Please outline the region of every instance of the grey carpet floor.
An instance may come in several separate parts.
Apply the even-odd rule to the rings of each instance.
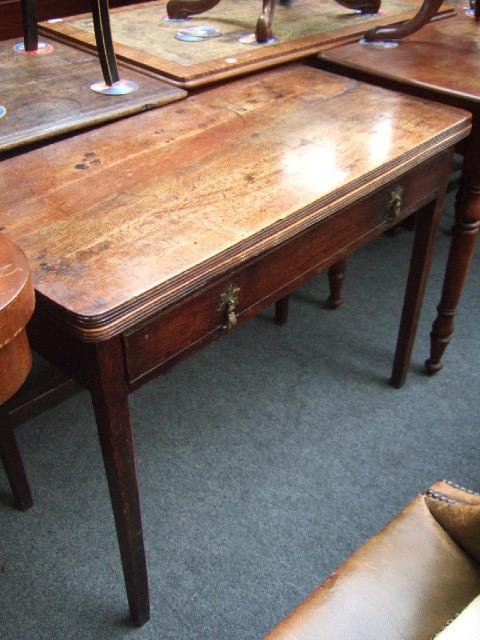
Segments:
[[[396,391],[387,385],[397,329],[412,235],[406,232],[394,237],[381,237],[349,260],[344,306],[334,312],[319,307],[327,292],[326,276],[321,276],[292,296],[289,324],[281,328],[273,326],[271,311],[255,318],[131,397],[152,602],[152,620],[138,631],[126,623],[127,608],[113,522],[89,398],[84,392],[18,429],[18,436],[34,494],[35,507],[26,514],[12,510],[6,479],[0,470],[0,635],[3,640],[63,639],[256,640],[316,586],[357,546],[392,517],[402,505],[437,479],[446,477],[480,490],[478,399],[480,388],[480,261],[477,256],[461,304],[454,341],[446,353],[444,370],[434,377],[424,376],[422,364],[428,350],[430,326],[438,299],[449,238],[440,234],[409,377],[404,388]],[[441,225],[447,229],[451,219],[445,217]]]

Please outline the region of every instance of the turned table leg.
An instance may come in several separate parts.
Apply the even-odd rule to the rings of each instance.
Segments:
[[[32,507],[33,503],[30,488],[21,457],[18,448],[13,428],[9,424],[9,418],[5,411],[0,410],[0,458],[3,464],[14,498],[16,505],[20,510],[25,511]]]
[[[88,365],[90,381],[90,390],[96,418],[98,432],[110,494],[115,521],[126,588],[132,621],[140,627],[149,619],[149,602],[148,583],[135,461],[133,437],[130,420],[128,393],[123,362],[122,346],[119,336],[106,342],[96,344]]]
[[[443,209],[444,193],[441,193],[434,202],[428,204],[417,212],[415,232],[408,277],[401,318],[400,326],[390,383],[393,387],[400,388],[404,384],[409,366],[420,313],[432,257],[434,241],[439,219]],[[447,175],[445,175],[445,185],[447,180]]]
[[[432,327],[430,356],[425,363],[428,372],[432,374],[438,372],[442,367],[441,359],[445,350],[451,339],[454,328],[454,319],[473,256],[476,240],[480,226],[480,117],[475,115],[473,126],[465,156],[461,188],[456,210],[456,220],[453,230],[440,303],[437,308],[439,313]]]
[[[342,303],[342,299],[341,295],[345,276],[346,264],[346,260],[341,260],[328,269],[328,274],[330,293],[326,303],[328,308],[333,309],[337,309]]]

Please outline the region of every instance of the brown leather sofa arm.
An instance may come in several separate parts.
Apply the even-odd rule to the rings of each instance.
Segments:
[[[444,482],[434,484],[427,494],[417,497],[381,531],[372,537],[277,627],[264,638],[268,640],[430,640],[475,597],[480,593],[480,566],[475,558],[476,551],[469,545],[474,538],[480,539],[480,496]]]

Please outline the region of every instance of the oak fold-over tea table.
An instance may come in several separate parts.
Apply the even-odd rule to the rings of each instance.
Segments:
[[[433,238],[442,203],[453,147],[470,129],[468,114],[456,109],[401,95],[297,64],[208,90],[175,104],[3,160],[0,178],[1,201],[0,226],[27,254],[33,271],[37,305],[30,331],[32,346],[87,388],[91,393],[114,513],[131,616],[138,626],[149,620],[148,587],[128,394],[184,357],[269,306],[401,220],[416,212],[416,230],[391,383],[400,387],[406,376],[431,255]]]

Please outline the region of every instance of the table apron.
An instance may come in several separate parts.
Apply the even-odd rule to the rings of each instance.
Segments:
[[[225,313],[219,310],[220,296],[231,286],[239,289],[235,315],[239,323],[257,314],[301,285],[413,213],[437,197],[445,171],[446,157],[451,157],[451,149],[418,166],[400,178],[388,184],[367,197],[323,220],[304,232],[214,281],[180,303],[123,334],[126,373],[129,386],[132,391],[148,380],[163,372],[188,355],[225,333]],[[389,205],[392,194],[399,186],[401,191],[401,208],[393,216]]]

